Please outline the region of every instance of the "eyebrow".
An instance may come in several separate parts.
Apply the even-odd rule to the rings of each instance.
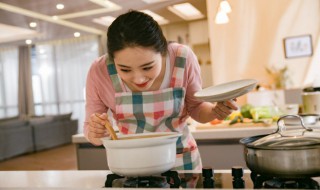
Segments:
[[[149,66],[151,64],[155,62],[153,61],[146,63],[140,66],[141,67]],[[117,64],[118,66],[126,68],[131,68],[128,66],[120,64]]]

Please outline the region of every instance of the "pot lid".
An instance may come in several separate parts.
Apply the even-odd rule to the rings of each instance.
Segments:
[[[319,145],[320,143],[320,131],[319,129],[315,129],[308,127],[305,126],[303,120],[300,116],[296,115],[287,115],[280,118],[277,123],[278,127],[278,130],[274,133],[270,134],[248,144],[251,147],[269,149],[284,149],[301,148],[305,148],[309,147],[313,145]],[[286,130],[286,127],[284,121],[283,123],[283,119],[289,117],[298,117],[300,120],[302,129]]]

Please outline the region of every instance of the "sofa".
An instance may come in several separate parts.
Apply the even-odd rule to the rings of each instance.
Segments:
[[[28,153],[39,151],[56,147],[65,144],[71,143],[72,135],[76,134],[78,129],[78,120],[71,119],[72,112],[67,114],[55,115],[51,115],[31,117],[27,119],[22,119],[17,117],[2,119],[0,119],[0,160],[6,159],[23,154]]]
[[[17,118],[19,117],[13,117],[11,118],[1,119],[0,122],[0,160],[1,160],[25,153],[29,153],[34,151],[34,145],[32,135],[32,128],[28,121],[28,120]]]
[[[57,115],[38,117],[30,119],[30,124],[33,129],[33,133],[34,145],[35,151],[38,151],[54,147],[65,144],[71,143],[72,135],[77,133],[78,125],[78,120],[71,120],[71,113],[67,114]]]

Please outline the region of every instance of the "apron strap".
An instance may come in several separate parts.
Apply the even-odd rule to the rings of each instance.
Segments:
[[[107,68],[107,69],[111,79],[116,92],[124,92],[124,88],[120,78],[118,74],[117,73],[114,62],[108,58],[106,58],[106,63],[105,61]]]
[[[183,87],[184,70],[186,62],[187,50],[187,49],[185,46],[181,45],[180,47],[179,45],[177,52],[177,56],[175,59],[175,65],[173,71],[172,77],[170,83],[170,87]]]

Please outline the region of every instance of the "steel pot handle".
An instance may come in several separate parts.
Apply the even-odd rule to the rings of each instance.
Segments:
[[[306,127],[303,121],[302,117],[301,117],[298,115],[286,115],[282,116],[278,119],[277,124],[278,128],[276,132],[276,133],[280,133],[280,135],[282,131],[286,130],[286,126],[283,120],[285,118],[291,117],[295,117],[299,119],[300,119],[301,126],[307,131],[313,131],[313,129],[309,127]]]

